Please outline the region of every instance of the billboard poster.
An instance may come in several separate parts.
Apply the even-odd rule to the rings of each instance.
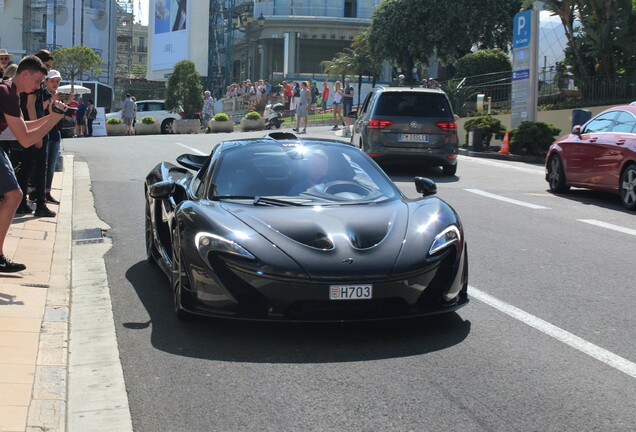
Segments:
[[[188,57],[188,0],[152,0],[153,10],[151,10],[153,19],[151,68],[152,71],[171,69],[175,63]]]

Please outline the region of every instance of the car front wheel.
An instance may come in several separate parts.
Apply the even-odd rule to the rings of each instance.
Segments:
[[[173,132],[174,119],[167,119],[162,122],[161,127],[161,133],[164,134],[172,134]]]
[[[175,229],[173,234],[172,273],[172,286],[175,314],[179,320],[187,320],[192,318],[191,314],[185,310],[183,306],[186,302],[188,298],[189,281],[185,267],[185,263],[183,259],[183,254],[181,250],[181,237],[177,229]]]
[[[629,164],[625,169],[621,175],[620,188],[620,196],[623,206],[630,210],[636,210],[636,164]]]
[[[548,161],[547,168],[547,178],[549,185],[550,191],[555,192],[566,192],[569,190],[569,186],[566,184],[566,180],[563,165],[560,157],[556,155],[552,155]]]
[[[156,263],[153,252],[154,246],[153,231],[151,215],[150,206],[147,198],[146,200],[145,211],[145,239],[147,258],[150,263],[154,264]]]

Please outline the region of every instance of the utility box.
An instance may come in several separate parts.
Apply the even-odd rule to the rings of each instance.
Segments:
[[[582,125],[592,118],[592,114],[590,110],[582,109],[574,109],[572,112],[572,128],[577,125]]]
[[[471,128],[468,132],[468,150],[477,152],[481,152],[482,150],[483,130],[479,128]]]

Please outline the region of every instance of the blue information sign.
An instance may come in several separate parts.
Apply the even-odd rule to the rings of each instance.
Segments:
[[[513,43],[512,45],[513,49],[524,47],[528,46],[530,44],[531,34],[532,11],[530,10],[517,13],[514,17],[513,26]]]

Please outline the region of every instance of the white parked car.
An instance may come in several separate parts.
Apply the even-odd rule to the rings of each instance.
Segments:
[[[137,106],[137,121],[141,121],[142,118],[146,116],[152,116],[157,122],[161,124],[161,132],[164,134],[168,134],[173,132],[173,121],[182,117],[175,111],[169,111],[165,109],[165,104],[163,100],[142,100],[136,102]],[[116,112],[106,114],[106,119],[113,118],[121,118],[121,110]]]

